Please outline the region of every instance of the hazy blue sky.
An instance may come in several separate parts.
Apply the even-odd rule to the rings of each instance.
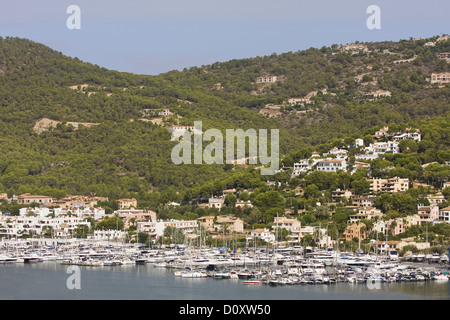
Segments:
[[[319,0],[315,1],[285,0],[168,0],[161,1],[147,0],[120,1],[116,0],[71,0],[7,1],[1,0],[0,15],[0,36],[15,36],[30,39],[44,44],[67,55],[114,70],[146,74],[156,74],[185,67],[206,65],[218,61],[267,55],[318,47],[362,41],[366,42],[386,40],[396,41],[413,37],[427,37],[450,32],[450,0]],[[66,12],[68,5],[78,5],[81,10],[81,30],[69,30],[66,26],[66,21],[70,15]],[[366,27],[366,21],[370,15],[365,11],[369,5],[378,5],[381,10],[381,30],[371,30]]]

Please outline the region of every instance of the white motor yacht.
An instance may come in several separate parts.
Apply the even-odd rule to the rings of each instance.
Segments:
[[[13,257],[10,257],[6,255],[0,255],[0,263],[13,263],[17,262],[17,258]]]

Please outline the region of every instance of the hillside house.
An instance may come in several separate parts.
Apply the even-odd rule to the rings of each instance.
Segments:
[[[365,169],[370,170],[370,164],[366,162],[358,161],[354,160],[356,161],[354,162],[351,174],[353,174],[359,169]]]
[[[317,160],[303,159],[299,161],[301,162],[294,163],[293,168],[293,175],[299,175],[299,174],[308,172],[308,171],[313,169],[313,167],[317,162]]]
[[[273,83],[277,82],[277,76],[269,75],[267,76],[261,76],[256,79],[256,83],[258,84]]]
[[[224,205],[224,198],[209,198],[208,201],[208,207],[211,208],[216,208],[220,210]]]
[[[444,73],[432,73],[431,76],[430,82],[433,84],[437,84],[450,83],[450,73],[448,72]]]
[[[342,46],[342,51],[348,51],[353,53],[354,54],[360,51],[364,52],[368,52],[368,47],[362,44],[346,44]]]
[[[365,148],[366,152],[370,152],[374,154],[383,154],[389,152],[395,154],[400,152],[400,149],[397,141],[388,141],[386,142],[378,142],[370,144],[369,147]]]
[[[428,200],[430,205],[438,205],[443,203],[446,202],[445,197],[440,193],[439,193],[435,195],[429,195],[427,196],[427,200]]]
[[[418,206],[418,214],[420,218],[420,224],[423,225],[430,222],[434,222],[439,220],[440,214],[439,207],[435,205],[430,205],[432,206]]]
[[[344,149],[340,149],[336,147],[335,147],[331,149],[326,153],[324,153],[324,156],[336,156],[338,158],[346,158],[348,154],[348,151]]]
[[[315,103],[313,101],[308,98],[291,98],[289,99],[288,100],[288,104],[293,105],[302,105]]]
[[[352,198],[352,203],[354,206],[363,207],[373,207],[375,196],[355,196],[353,197]]]
[[[253,203],[252,205],[251,201],[238,201],[235,203],[235,207],[238,208],[243,208],[247,206],[249,207],[253,207]]]
[[[187,132],[189,132],[192,134],[202,134],[202,130],[197,129],[193,126],[179,125],[175,125],[167,127],[168,132],[171,133],[171,141],[177,141],[181,137]]]
[[[347,163],[345,159],[333,159],[331,160],[322,160],[318,161],[316,166],[316,170],[321,171],[332,172],[336,172],[339,170],[347,171]]]
[[[158,114],[160,116],[170,116],[174,114],[169,110],[171,109],[165,108],[161,110]]]
[[[338,189],[333,191],[332,192],[332,199],[335,201],[339,201],[343,198],[349,199],[351,198],[353,194],[351,190],[342,190]]]
[[[421,136],[420,132],[406,132],[408,133],[404,133],[397,135],[393,136],[393,138],[391,138],[395,141],[408,140],[413,140],[419,142],[421,141]]]
[[[441,53],[438,53],[437,55],[439,59],[443,59],[449,61],[450,61],[450,52],[445,52]]]
[[[391,97],[391,92],[389,91],[381,90],[377,90],[377,91],[366,93],[368,94],[365,94],[366,97],[374,99],[383,98]]]
[[[441,208],[439,215],[439,221],[450,223],[450,207],[446,207],[442,209]]]
[[[136,208],[137,206],[137,200],[134,198],[130,199],[120,199],[116,201],[118,205],[118,209],[120,210],[125,209]]]
[[[26,194],[19,195],[17,199],[17,203],[20,204],[28,204],[35,203],[45,205],[51,205],[53,202],[53,198],[48,196],[36,195],[32,195],[29,193],[24,193]]]
[[[390,127],[386,126],[380,129],[375,132],[373,137],[376,138],[382,137],[383,136],[387,136],[388,134],[389,128]]]

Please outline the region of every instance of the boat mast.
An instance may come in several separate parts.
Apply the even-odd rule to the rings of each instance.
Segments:
[[[376,220],[376,225],[377,223],[376,228],[376,261],[378,261],[378,226],[379,228],[378,221],[378,217]]]
[[[361,243],[361,225],[360,227],[361,220],[359,220],[358,236],[358,253],[362,252],[361,251],[361,247],[360,249]]]
[[[387,244],[388,240],[388,230],[389,229],[385,228],[386,234],[385,248],[386,254],[386,259],[388,256],[388,242]]]
[[[275,247],[275,252],[277,252],[278,248],[278,222],[279,220],[278,215],[278,211],[277,213],[276,228],[276,236],[275,243],[276,249]]]

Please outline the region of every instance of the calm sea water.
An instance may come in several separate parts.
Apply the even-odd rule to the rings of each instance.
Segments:
[[[170,270],[155,268],[151,265],[137,265],[106,267],[80,267],[80,289],[68,289],[67,280],[72,274],[67,272],[69,266],[59,264],[59,262],[43,262],[32,264],[8,264],[0,265],[0,300],[7,300],[140,300],[225,300],[229,301],[248,300],[425,300],[450,300],[450,282],[429,281],[425,282],[393,283],[382,283],[379,289],[371,289],[365,284],[358,284],[340,283],[329,285],[302,285],[273,287],[265,285],[251,286],[242,284],[241,280],[221,280],[209,278],[199,279],[189,279],[174,277]]]

